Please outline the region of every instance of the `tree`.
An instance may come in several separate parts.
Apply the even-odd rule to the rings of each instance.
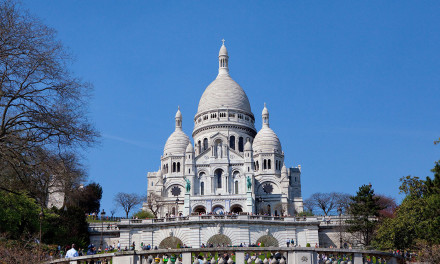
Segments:
[[[141,204],[142,202],[142,197],[137,194],[133,193],[130,193],[132,194],[120,192],[115,195],[114,200],[115,204],[120,207],[122,207],[126,214],[126,218],[128,218],[129,212],[135,207]]]
[[[347,194],[333,192],[331,193],[322,193],[318,192],[311,195],[312,196],[304,201],[304,205],[307,210],[313,212],[317,207],[324,215],[328,215],[331,211],[340,207],[345,211],[348,204],[348,198],[351,197]]]
[[[91,85],[74,76],[69,70],[68,66],[72,58],[56,37],[56,32],[28,13],[19,9],[13,1],[6,0],[0,3],[0,189],[15,193],[19,190],[25,190],[42,205],[47,194],[48,186],[53,182],[60,182],[68,189],[73,185],[77,184],[84,176],[75,154],[75,148],[91,146],[96,140],[98,135],[87,117],[87,99],[91,89]],[[53,177],[60,179],[53,181]]]
[[[379,198],[378,201],[378,205],[382,208],[384,208],[379,211],[379,216],[382,218],[390,218],[394,217],[395,212],[397,208],[397,205],[394,198],[385,195],[379,194],[378,195],[374,195]]]
[[[374,191],[371,185],[362,185],[356,195],[356,196],[351,197],[352,202],[351,202],[348,210],[352,218],[346,221],[348,225],[347,231],[351,233],[360,234],[360,243],[365,246],[369,246],[373,238],[373,234],[377,224],[377,217],[379,217],[379,211],[383,209],[378,202],[380,198],[374,195]]]
[[[161,197],[155,193],[154,192],[150,192],[147,196],[147,198],[146,205],[149,211],[153,214],[156,219],[158,215],[160,210],[164,205],[162,201],[161,203]]]
[[[98,213],[100,210],[100,203],[102,196],[103,190],[102,192],[102,187],[97,183],[93,182],[85,186],[78,188],[73,192],[69,202],[69,206],[76,206],[80,208],[83,212],[87,214],[94,213]]]

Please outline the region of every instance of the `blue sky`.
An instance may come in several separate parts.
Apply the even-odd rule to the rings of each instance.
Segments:
[[[174,131],[174,116],[179,104],[182,110],[184,131],[190,136],[198,102],[205,88],[217,75],[218,64],[217,57],[222,37],[226,40],[230,58],[230,74],[243,88],[249,97],[257,128],[261,129],[261,112],[264,101],[269,106],[271,125],[281,140],[287,166],[302,165],[302,189],[304,199],[316,192],[345,192],[354,194],[360,185],[371,182],[376,192],[402,199],[398,194],[399,178],[408,175],[429,176],[435,160],[440,159],[440,146],[434,146],[433,141],[440,136],[440,1],[162,1],[58,1],[24,0],[23,5],[47,24],[57,30],[59,38],[76,57],[71,69],[78,76],[94,84],[95,91],[89,106],[91,118],[103,136],[99,146],[83,153],[90,180],[102,184],[104,191],[102,206],[107,211],[113,208],[113,195],[120,191],[146,193],[146,172],[158,170],[165,140]]]

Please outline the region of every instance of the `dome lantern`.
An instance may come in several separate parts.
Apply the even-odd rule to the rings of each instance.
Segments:
[[[262,113],[262,121],[263,127],[265,126],[269,127],[269,112],[266,106],[266,103],[264,103],[264,107]]]
[[[226,48],[224,44],[225,40],[223,38],[222,40],[222,45],[220,49],[218,59],[219,57],[219,75],[223,75],[224,74],[228,75],[229,71],[228,66],[228,53]]]
[[[182,115],[180,111],[180,106],[178,106],[178,111],[176,112],[175,119],[175,129],[177,130],[181,130],[182,128]]]

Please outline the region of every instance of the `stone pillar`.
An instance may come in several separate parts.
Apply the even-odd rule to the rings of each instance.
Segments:
[[[292,264],[317,264],[318,262],[317,263],[318,258],[317,257],[317,253],[313,251],[292,251],[288,252],[287,262],[285,263]]]
[[[112,263],[115,264],[140,264],[141,262],[141,257],[137,255],[117,255],[113,257],[113,259]]]
[[[244,252],[237,252],[235,253],[236,257],[235,263],[245,263],[245,256]]]
[[[250,213],[255,213],[254,208],[253,200],[252,196],[252,192],[251,191],[247,191],[247,195],[246,198],[247,196],[246,205],[246,211]]]
[[[183,252],[182,255],[182,263],[185,264],[190,264],[192,263],[191,252]]]
[[[361,253],[354,253],[353,258],[353,264],[363,264],[363,258]]]
[[[184,207],[183,214],[184,216],[188,216],[190,213],[190,194],[188,193],[185,194],[184,203]]]

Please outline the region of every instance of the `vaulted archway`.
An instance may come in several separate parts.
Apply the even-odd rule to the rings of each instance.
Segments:
[[[179,246],[179,247],[183,245],[182,241],[179,238],[175,237],[167,237],[160,242],[159,247],[161,249],[167,249],[169,248],[174,249],[178,248],[178,244]]]
[[[221,234],[217,234],[208,239],[207,244],[213,244],[214,246],[214,247],[218,245],[222,245],[224,244],[225,246],[230,245],[232,245],[232,241],[231,240],[228,236]]]
[[[271,235],[265,235],[263,236],[262,236],[256,241],[257,245],[259,243],[263,243],[261,244],[265,246],[263,247],[278,247],[279,245],[278,240]]]

